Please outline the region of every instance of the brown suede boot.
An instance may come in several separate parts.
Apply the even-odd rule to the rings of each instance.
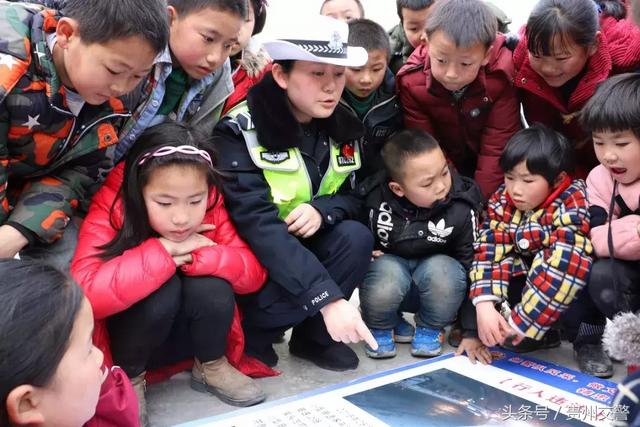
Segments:
[[[139,415],[139,421],[141,427],[149,427],[150,425],[147,412],[145,395],[146,389],[146,383],[145,379],[146,371],[135,377],[130,379],[134,389],[138,403]]]
[[[209,392],[217,396],[219,399],[228,404],[242,407],[255,405],[264,401],[266,397],[264,393],[254,380],[239,371],[230,365],[226,357],[222,356],[221,358],[203,364],[196,358],[192,369],[191,386],[194,390],[202,392]]]

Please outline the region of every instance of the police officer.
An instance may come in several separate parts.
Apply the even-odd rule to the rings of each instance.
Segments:
[[[263,45],[274,60],[272,71],[250,90],[246,101],[236,106],[214,131],[214,142],[220,155],[219,166],[228,176],[224,188],[226,206],[240,233],[269,272],[269,281],[259,293],[242,297],[243,325],[246,337],[245,351],[273,367],[278,361],[271,343],[289,327],[294,326],[289,346],[291,354],[310,360],[322,368],[341,371],[358,367],[358,356],[345,344],[362,340],[377,348],[376,342],[363,322],[357,309],[348,302],[353,290],[362,280],[370,262],[373,240],[369,231],[355,219],[361,210],[360,200],[351,193],[351,176],[361,165],[358,141],[363,133],[361,122],[341,110],[336,110],[345,82],[345,66],[363,66],[368,59],[365,49],[347,46],[348,26],[344,23],[328,17],[318,16],[295,22],[280,30],[287,33]]]

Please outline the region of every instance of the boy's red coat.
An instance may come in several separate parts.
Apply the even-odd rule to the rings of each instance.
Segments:
[[[413,53],[406,64],[398,73],[396,81],[400,98],[404,113],[406,127],[425,130],[437,139],[447,156],[456,165],[462,159],[468,158],[469,150],[477,157],[475,178],[486,198],[493,193],[503,181],[503,175],[498,163],[499,158],[506,143],[520,128],[518,100],[513,85],[514,70],[511,51],[505,46],[505,36],[499,33],[492,47],[488,64],[480,69],[477,77],[467,88],[461,100],[457,104],[449,91],[433,78],[427,46],[420,46]]]

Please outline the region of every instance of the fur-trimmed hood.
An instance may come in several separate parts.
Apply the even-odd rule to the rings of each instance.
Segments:
[[[303,129],[300,123],[296,120],[291,111],[286,96],[286,91],[280,88],[274,80],[271,73],[267,73],[261,81],[250,89],[247,98],[248,105],[251,112],[251,118],[255,125],[260,143],[267,149],[280,151],[296,146],[303,138]],[[343,143],[358,140],[363,136],[364,132],[362,123],[338,105],[331,116],[325,119],[314,119],[317,123],[319,128],[323,130],[334,140],[338,143]]]

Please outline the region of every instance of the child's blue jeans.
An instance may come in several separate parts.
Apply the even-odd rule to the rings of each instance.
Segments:
[[[384,254],[373,261],[360,288],[360,303],[363,319],[368,327],[375,329],[393,329],[399,321],[398,311],[403,311],[416,313],[415,320],[418,326],[436,329],[442,328],[453,321],[467,291],[467,273],[464,267],[455,259],[446,255],[439,254],[420,259],[407,259],[389,254]]]

